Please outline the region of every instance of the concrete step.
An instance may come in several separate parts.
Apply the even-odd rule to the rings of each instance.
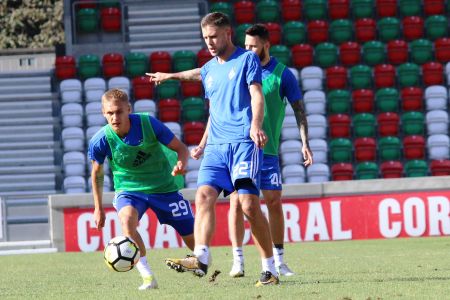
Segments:
[[[51,248],[51,240],[47,239],[43,240],[33,240],[27,241],[5,242],[0,242],[0,253],[4,251],[12,251],[25,250],[29,250],[46,249]]]
[[[26,125],[8,126],[0,127],[0,135],[7,134],[12,132],[17,133],[40,132],[54,131],[53,130],[54,128],[52,124],[47,125],[37,125],[31,124],[33,125]]]
[[[30,223],[28,224],[15,224],[7,225],[6,231],[6,235],[9,241],[21,241],[44,240],[50,240],[49,223]]]
[[[131,42],[129,44],[131,48],[136,48],[141,47],[139,48],[150,47],[164,47],[181,46],[179,47],[186,46],[196,46],[201,47],[201,41],[197,38],[185,38],[185,39],[163,40],[146,40]]]
[[[136,33],[130,34],[130,42],[134,42],[154,40],[163,40],[167,42],[167,40],[173,40],[184,39],[187,37],[197,37],[196,41],[200,43],[200,33],[199,31],[187,32],[157,32],[151,31],[153,32],[141,33]]]
[[[39,100],[47,100],[55,98],[58,95],[48,92],[39,92],[34,93],[12,93],[0,94],[0,102],[20,101]]]
[[[52,173],[56,173],[60,171],[60,167],[50,164],[46,165],[39,165],[17,166],[5,166],[1,165],[0,168],[0,175],[24,174],[33,174]]]
[[[51,92],[51,87],[49,84],[45,85],[37,84],[12,85],[8,85],[2,86],[1,82],[0,84],[0,92],[3,93],[12,94],[18,92],[16,91],[20,91],[21,95],[23,93],[38,93]]]
[[[17,117],[6,119],[1,119],[0,117],[0,125],[1,127],[10,126],[19,126],[27,124],[38,125],[50,124],[55,125],[59,124],[59,118],[50,116],[40,116],[36,117]]]
[[[16,72],[12,72],[4,73],[0,73],[0,79],[7,78],[14,78],[19,79],[24,78],[28,79],[38,77],[51,77],[51,72],[49,71],[20,71]]]
[[[48,140],[28,141],[20,141],[12,142],[12,141],[3,143],[3,139],[1,144],[0,142],[0,150],[23,149],[56,149],[60,148],[60,143],[52,140]]]
[[[1,157],[0,160],[0,169],[4,167],[21,166],[28,166],[49,165],[54,165],[54,157],[52,156],[50,157],[36,157],[6,158]]]
[[[48,189],[50,190],[46,190],[28,191],[0,191],[0,196],[16,197],[19,196],[30,196],[38,194],[38,193],[41,194],[50,195],[55,194],[58,192],[54,189]]]
[[[19,86],[30,85],[28,84],[34,85],[51,86],[51,77],[49,76],[41,76],[23,77],[19,77],[11,76],[9,77],[0,77],[0,86]]]
[[[194,46],[181,46],[155,47],[151,47],[139,48],[141,47],[134,48],[129,51],[134,52],[138,52],[151,53],[157,51],[166,51],[172,54],[177,51],[184,50],[188,50],[193,51],[196,53],[202,48],[201,46],[197,46],[193,45]]]
[[[10,110],[1,110],[0,113],[0,118],[4,118],[14,116],[14,118],[34,117],[35,115],[42,116],[52,117],[53,113],[53,111],[52,107],[45,107],[43,108],[36,108],[24,110],[19,109],[19,110],[12,109]]]
[[[53,141],[54,135],[52,130],[51,132],[29,133],[17,133],[15,134],[11,133],[7,135],[6,134],[2,136],[2,143],[5,142],[11,142],[32,141]]]
[[[55,189],[55,180],[51,181],[43,180],[44,181],[30,182],[13,182],[15,183],[7,182],[0,182],[0,194],[4,192],[23,191],[32,191],[37,192],[35,191],[48,190]]]
[[[0,110],[23,110],[41,108],[46,107],[50,107],[50,109],[53,105],[53,104],[52,100],[39,100],[35,101],[20,101],[4,102],[0,102]]]
[[[147,16],[139,18],[132,18],[128,19],[128,26],[145,25],[150,25],[173,24],[196,23],[200,26],[200,16],[197,14],[186,14],[188,15],[170,16]]]
[[[176,16],[191,15],[198,15],[199,11],[198,6],[190,5],[180,5],[174,6],[169,6],[166,8],[159,6],[142,6],[137,7],[129,6],[128,14],[128,18],[131,19],[146,17]]]
[[[20,183],[37,182],[54,181],[55,179],[55,174],[53,173],[45,173],[43,174],[16,174],[0,175],[0,185],[4,183]]]
[[[40,157],[53,157],[55,153],[53,149],[15,149],[13,150],[0,150],[0,157],[3,159],[12,158],[16,159],[17,158]]]
[[[143,33],[156,32],[193,32],[197,31],[200,35],[201,33],[200,28],[200,24],[197,22],[194,23],[182,24],[181,23],[161,25],[141,25],[129,26],[129,34]]]

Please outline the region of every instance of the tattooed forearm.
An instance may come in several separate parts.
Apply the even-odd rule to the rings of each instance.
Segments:
[[[309,148],[308,127],[306,115],[303,101],[299,100],[301,101],[296,101],[292,103],[291,103],[297,123],[298,127],[299,127],[301,139],[303,144],[307,146]]]
[[[184,81],[201,81],[200,68],[196,68],[196,69],[189,70],[177,73],[176,75],[177,79]]]

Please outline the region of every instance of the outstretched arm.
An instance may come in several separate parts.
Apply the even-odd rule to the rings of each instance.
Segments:
[[[92,160],[92,167],[91,176],[92,186],[92,190],[94,201],[94,217],[96,226],[98,230],[104,227],[105,219],[105,214],[102,203],[103,190],[104,180],[104,172],[103,165],[96,162],[96,161]]]
[[[302,100],[298,100],[300,101],[291,102],[291,106],[292,106],[297,123],[300,131],[300,135],[302,143],[302,152],[304,159],[304,165],[307,166],[311,165],[313,162],[313,155],[309,145],[308,131],[308,127],[306,115],[303,102]]]
[[[156,86],[157,85],[167,80],[171,79],[183,81],[201,81],[200,68],[195,68],[197,69],[188,70],[176,73],[164,73],[160,72],[152,73],[146,73],[146,75],[150,77],[150,82],[155,82]]]

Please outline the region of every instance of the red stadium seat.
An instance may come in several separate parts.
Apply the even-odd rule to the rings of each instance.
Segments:
[[[202,92],[202,83],[199,81],[182,81],[181,84],[181,91],[184,98],[192,97],[196,97],[201,96]]]
[[[326,69],[326,85],[328,90],[337,89],[344,89],[347,85],[347,69],[341,66],[334,66]]]
[[[101,25],[103,30],[109,32],[117,32],[121,31],[121,12],[119,8],[115,7],[109,7],[107,8],[103,8],[101,11]]]
[[[297,21],[301,19],[301,1],[299,0],[283,0],[281,4],[281,10],[283,19],[285,22],[290,21]]]
[[[450,61],[450,38],[445,37],[443,38],[436,39],[434,43],[435,47],[435,54],[436,60],[440,62],[441,63],[446,63]]]
[[[159,100],[158,107],[159,120],[163,122],[179,122],[181,114],[180,102],[176,99],[170,99],[172,98],[168,99],[163,99]]]
[[[349,15],[349,0],[329,0],[328,3],[328,11],[330,19],[334,20],[339,19],[348,19]]]
[[[355,159],[357,162],[370,161],[375,161],[376,157],[376,142],[374,138],[368,137],[360,137],[362,138],[357,138],[354,140],[355,154]]]
[[[395,80],[396,72],[394,66],[389,64],[383,64],[375,66],[374,71],[374,82],[377,89],[382,88],[395,86]]]
[[[358,43],[349,41],[349,42],[342,43],[339,50],[340,56],[340,61],[343,65],[348,67],[353,66],[359,63],[360,63],[361,53],[360,45]]]
[[[254,23],[256,14],[255,13],[255,6],[254,2],[245,0],[241,1],[239,1],[235,2],[234,7],[234,17],[237,24],[252,23]]]
[[[403,40],[393,40],[387,43],[387,58],[388,62],[394,65],[399,65],[407,62],[408,60],[408,43]]]
[[[403,154],[405,158],[409,160],[414,159],[424,159],[425,157],[425,139],[423,136],[419,135],[410,135],[403,138]]]
[[[396,17],[397,15],[397,0],[376,0],[376,7],[378,18],[391,17]]]
[[[332,165],[331,169],[332,179],[333,181],[346,180],[352,180],[353,178],[353,167],[351,163],[337,163]]]
[[[313,48],[311,45],[307,44],[297,44],[299,45],[294,45],[291,49],[292,62],[295,67],[297,68],[301,68],[312,65],[313,63]]]
[[[368,18],[361,18],[363,19],[358,19],[355,23],[355,36],[356,40],[360,43],[363,43],[368,41],[375,40],[376,36],[376,24],[375,20]]]
[[[198,145],[200,142],[202,138],[203,134],[205,130],[205,124],[202,122],[188,122],[183,125],[183,132],[184,142],[188,145]]]
[[[399,132],[399,121],[400,119],[398,114],[394,112],[386,112],[378,115],[377,118],[379,136],[397,136]]]
[[[77,9],[88,8],[93,8],[93,9],[97,8],[97,4],[94,2],[89,1],[91,0],[81,0],[78,2],[82,2],[77,4],[76,5],[76,9],[79,10]]]
[[[351,120],[348,114],[335,114],[328,117],[329,129],[330,135],[332,138],[345,137],[350,137],[350,128]]]
[[[411,41],[423,37],[424,33],[424,22],[422,18],[418,16],[408,16],[410,17],[405,17],[402,22],[403,24],[403,34],[404,38],[408,41]]]
[[[309,22],[307,28],[308,39],[311,44],[316,45],[320,43],[325,42],[328,40],[328,27],[329,27],[328,23],[322,20],[315,20]]]
[[[150,68],[151,72],[163,72],[167,73],[171,72],[172,68],[172,64],[171,57],[170,53],[165,51],[159,51],[151,53],[150,58]]]
[[[109,78],[117,76],[122,76],[124,71],[124,62],[123,57],[121,54],[117,53],[108,53],[103,56],[102,59],[103,76],[106,78]]]
[[[442,85],[444,81],[444,77],[443,74],[444,70],[443,65],[437,62],[429,62],[422,65],[422,78],[424,85],[428,86],[431,85]]]
[[[205,48],[201,48],[197,53],[197,57],[198,65],[199,69],[201,67],[212,58],[212,56],[209,51],[209,50]]]
[[[422,89],[418,87],[406,87],[401,90],[401,97],[402,107],[403,111],[422,111],[423,109],[423,89]]]
[[[281,25],[277,23],[265,23],[265,27],[266,27],[269,33],[269,40],[271,45],[279,45],[281,42],[282,36],[282,32]]]
[[[401,178],[403,173],[403,166],[401,162],[399,161],[385,161],[380,165],[381,175],[382,178]]]
[[[135,77],[132,81],[133,90],[134,94],[134,98],[135,100],[144,99],[152,99],[153,95],[154,83],[149,81],[149,77],[145,76],[138,76],[140,77]]]
[[[445,14],[445,0],[423,0],[423,10],[426,16],[437,15]]]
[[[77,76],[76,62],[74,57],[72,56],[57,56],[55,60],[55,74],[57,79],[60,80],[68,79],[72,78],[76,78]]]
[[[430,166],[430,168],[432,176],[445,176],[450,175],[450,160],[446,159],[442,159],[444,160],[432,160]]]
[[[371,90],[365,89],[361,89],[359,90],[355,90],[352,92],[352,96],[353,110],[355,113],[361,113],[366,112],[370,113],[373,112],[374,108],[374,92]]]

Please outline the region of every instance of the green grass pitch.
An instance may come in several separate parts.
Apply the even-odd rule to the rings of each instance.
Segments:
[[[212,248],[213,264],[206,278],[197,278],[188,273],[180,273],[167,269],[163,262],[165,257],[181,257],[189,252],[185,249],[171,249],[149,250],[147,256],[157,277],[160,289],[156,290],[138,291],[141,280],[136,269],[126,273],[116,273],[108,269],[104,263],[101,252],[91,253],[67,253],[0,256],[0,299],[137,299],[141,297],[152,299],[359,299],[448,299],[450,292],[450,237],[445,237],[385,240],[325,242],[286,244],[286,261],[297,274],[294,276],[281,278],[281,285],[258,288],[253,286],[259,275],[261,264],[256,249],[252,246],[245,246],[246,277],[234,280],[228,276],[232,260],[231,249],[227,247]],[[210,278],[215,269],[222,271],[212,283]]]

